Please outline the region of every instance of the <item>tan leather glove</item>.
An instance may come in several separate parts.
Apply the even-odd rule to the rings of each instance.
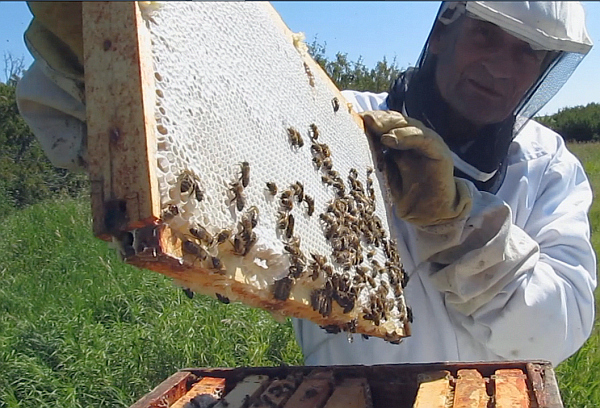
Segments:
[[[384,146],[390,148],[386,154],[386,174],[395,203],[396,214],[401,218],[418,226],[428,226],[445,224],[464,217],[470,212],[472,202],[468,187],[464,180],[455,178],[453,174],[454,165],[450,150],[441,137],[418,120],[405,117],[397,111],[369,111],[361,113],[369,137],[379,139]]]

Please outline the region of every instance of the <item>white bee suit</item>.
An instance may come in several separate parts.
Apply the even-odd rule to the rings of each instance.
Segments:
[[[587,215],[592,199],[591,188],[580,162],[568,151],[560,135],[530,120],[513,141],[509,151],[507,175],[497,195],[479,191],[469,182],[473,199],[473,208],[469,217],[443,229],[418,229],[396,217],[398,250],[410,280],[405,290],[405,296],[414,313],[411,336],[397,346],[377,338],[364,339],[355,333],[350,344],[347,333],[329,334],[311,322],[294,319],[294,328],[308,365],[399,363],[412,362],[541,359],[557,364],[575,352],[590,335],[594,320],[594,289],[596,285],[596,260],[590,241],[590,228]],[[344,91],[344,95],[357,111],[386,110],[386,93],[375,94]]]

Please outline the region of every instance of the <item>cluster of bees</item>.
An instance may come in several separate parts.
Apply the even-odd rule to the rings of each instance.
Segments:
[[[350,313],[355,309],[359,293],[366,289],[369,293],[368,303],[362,306],[362,317],[377,326],[391,317],[392,310],[396,308],[403,318],[412,321],[412,311],[402,303],[402,294],[409,277],[404,271],[394,241],[388,238],[381,219],[375,213],[375,194],[372,177],[374,170],[370,167],[366,169],[366,185],[361,183],[357,169],[351,168],[345,181],[333,167],[330,148],[324,143],[319,142],[319,130],[315,124],[311,124],[309,132],[313,165],[320,174],[322,183],[332,188],[335,195],[319,218],[324,236],[331,246],[330,264],[326,256],[314,253],[305,256],[300,247],[300,237],[294,234],[295,222],[293,208],[304,204],[307,216],[313,216],[315,208],[314,199],[305,192],[303,184],[297,180],[278,194],[279,207],[276,226],[284,244],[284,250],[289,255],[290,264],[287,276],[274,282],[271,288],[274,298],[283,301],[287,300],[295,283],[302,277],[316,281],[320,278],[324,283],[322,287],[312,291],[310,302],[313,309],[325,317],[331,315],[334,302],[340,307],[343,313]],[[183,241],[183,251],[207,262],[210,270],[220,273],[226,272],[219,258],[210,254],[215,252],[214,248],[229,241],[235,255],[246,256],[258,239],[254,230],[258,222],[259,212],[257,206],[251,206],[240,218],[235,233],[230,229],[223,229],[213,237],[202,225],[196,225],[189,229],[190,238]],[[240,213],[247,206],[244,191],[250,181],[250,165],[246,161],[241,164],[240,174],[230,185],[230,202]],[[179,178],[180,192],[201,202],[204,197],[197,177],[185,170]],[[357,320],[353,319],[343,325],[322,326],[327,332],[336,333],[341,331],[356,332]],[[299,131],[291,127],[287,130],[291,147],[299,149],[304,146],[304,141]],[[172,204],[163,213],[163,219],[167,221],[179,213],[178,207]],[[274,182],[266,182],[267,193],[275,197],[280,191]],[[401,337],[394,332],[387,335],[386,340],[396,344]],[[385,263],[375,259],[378,247],[385,257]],[[333,99],[334,112],[339,109],[339,101]],[[220,296],[226,304],[230,301]]]
[[[194,256],[202,262],[207,261],[209,270],[220,273],[225,273],[225,268],[220,258],[211,254],[216,253],[216,247],[228,241],[232,244],[234,254],[245,256],[257,241],[256,233],[252,230],[257,226],[259,212],[257,207],[252,206],[241,217],[235,235],[231,229],[223,229],[213,236],[204,226],[197,224],[191,227],[182,244],[183,251]],[[237,211],[243,211],[246,201],[243,189],[248,186],[250,178],[250,164],[244,160],[241,164],[241,169],[239,178],[229,184],[233,197],[229,204],[236,203]],[[201,191],[197,177],[185,170],[179,178],[180,191],[194,197],[200,202],[205,195]],[[176,205],[170,205],[163,213],[162,217],[164,221],[168,221],[180,212]]]
[[[381,219],[375,213],[375,193],[373,183],[373,167],[366,168],[366,186],[358,178],[358,170],[350,169],[346,182],[333,167],[331,152],[327,145],[319,142],[319,128],[311,123],[309,132],[313,165],[321,172],[321,182],[333,188],[336,197],[329,202],[325,212],[319,215],[325,237],[332,247],[331,258],[334,264],[328,264],[326,256],[312,253],[307,266],[307,258],[300,249],[300,238],[293,236],[294,217],[289,212],[292,208],[294,195],[301,203],[303,195],[303,187],[298,181],[280,196],[281,211],[278,220],[278,228],[283,231],[287,241],[284,247],[290,258],[291,267],[287,276],[275,282],[273,289],[274,298],[286,301],[295,282],[307,271],[313,282],[322,276],[325,282],[321,288],[311,292],[311,307],[325,317],[331,315],[333,302],[337,303],[344,314],[354,310],[359,293],[365,289],[371,292],[368,303],[361,311],[364,319],[371,321],[377,326],[391,317],[391,312],[395,308],[412,322],[412,314],[409,308],[405,310],[402,300],[402,291],[408,280],[408,275],[404,272],[394,241],[388,238]],[[342,325],[331,325],[322,327],[332,333],[342,331],[355,332],[357,321],[353,319]],[[292,146],[299,148],[305,144],[297,130],[290,128],[288,132]],[[385,258],[384,264],[375,259],[376,248],[381,248]],[[386,339],[396,344],[401,338],[394,332],[389,334]],[[274,195],[277,191],[272,183],[267,183],[267,187]],[[334,265],[343,269],[341,273],[334,272]],[[333,101],[334,109],[340,107]]]
[[[236,204],[236,208],[238,211],[242,211],[246,203],[246,198],[244,193],[244,189],[248,186],[249,182],[250,172],[250,167],[249,162],[245,161],[241,163],[241,174],[238,180],[236,180],[230,184],[230,192],[232,193],[233,197],[230,202],[231,205],[234,201]]]
[[[369,303],[361,310],[363,319],[370,320],[377,326],[383,321],[388,319],[394,308],[405,314],[408,320],[412,320],[411,309],[405,310],[402,300],[402,290],[408,282],[408,276],[403,269],[394,241],[388,238],[381,219],[375,213],[375,193],[373,185],[373,168],[369,167],[366,171],[366,186],[358,178],[358,172],[355,168],[350,169],[346,184],[338,172],[334,170],[331,160],[331,153],[327,145],[318,142],[318,128],[313,123],[311,127],[312,141],[311,150],[315,167],[322,172],[321,181],[335,190],[335,197],[328,205],[326,211],[319,216],[322,223],[324,235],[332,247],[331,259],[345,272],[338,274],[327,268],[325,275],[326,281],[323,288],[314,290],[311,294],[311,306],[323,316],[330,315],[333,300],[342,308],[343,313],[348,313],[353,310],[359,293],[364,289],[374,291],[369,297]],[[356,322],[351,321],[342,326],[324,326],[329,333],[342,331],[355,332]],[[382,248],[386,259],[383,265],[375,259],[376,248]],[[396,333],[390,333],[387,340],[393,342],[398,342],[400,338]],[[349,274],[354,269],[353,279]],[[393,296],[388,296],[391,290]]]
[[[307,268],[307,260],[300,248],[300,237],[294,235],[295,218],[291,212],[294,207],[294,201],[299,205],[306,202],[306,212],[308,216],[312,216],[314,212],[314,199],[305,193],[303,184],[297,181],[281,193],[279,197],[280,209],[278,213],[277,227],[284,239],[284,249],[289,256],[290,260],[290,265],[287,276],[276,281],[273,286],[273,294],[276,299],[281,300],[287,299],[295,282],[303,275]]]

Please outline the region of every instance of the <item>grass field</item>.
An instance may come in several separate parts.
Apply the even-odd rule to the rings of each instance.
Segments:
[[[237,305],[224,305],[207,297],[197,296],[190,300],[166,278],[156,273],[136,269],[123,264],[106,244],[92,237],[89,207],[87,198],[77,200],[67,199],[50,201],[16,212],[0,220],[0,374],[0,407],[127,407],[179,368],[194,366],[220,366],[302,364],[302,356],[294,338],[290,323],[278,324],[267,313]],[[600,407],[600,383],[596,377],[600,371],[600,331],[597,324],[592,336],[581,350],[556,369],[565,407]],[[572,150],[582,159],[596,192],[600,187],[600,144],[571,145]],[[600,204],[595,203],[590,215],[593,226],[593,241],[596,249],[600,248]]]

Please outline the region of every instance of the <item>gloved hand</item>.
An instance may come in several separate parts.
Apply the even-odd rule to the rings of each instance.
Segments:
[[[378,138],[384,146],[390,148],[386,154],[386,174],[394,201],[396,214],[401,218],[418,226],[428,226],[445,224],[464,217],[470,212],[472,201],[468,187],[464,180],[453,177],[453,161],[450,150],[441,137],[418,120],[405,117],[397,111],[368,111],[361,113],[368,135],[373,138]]]

